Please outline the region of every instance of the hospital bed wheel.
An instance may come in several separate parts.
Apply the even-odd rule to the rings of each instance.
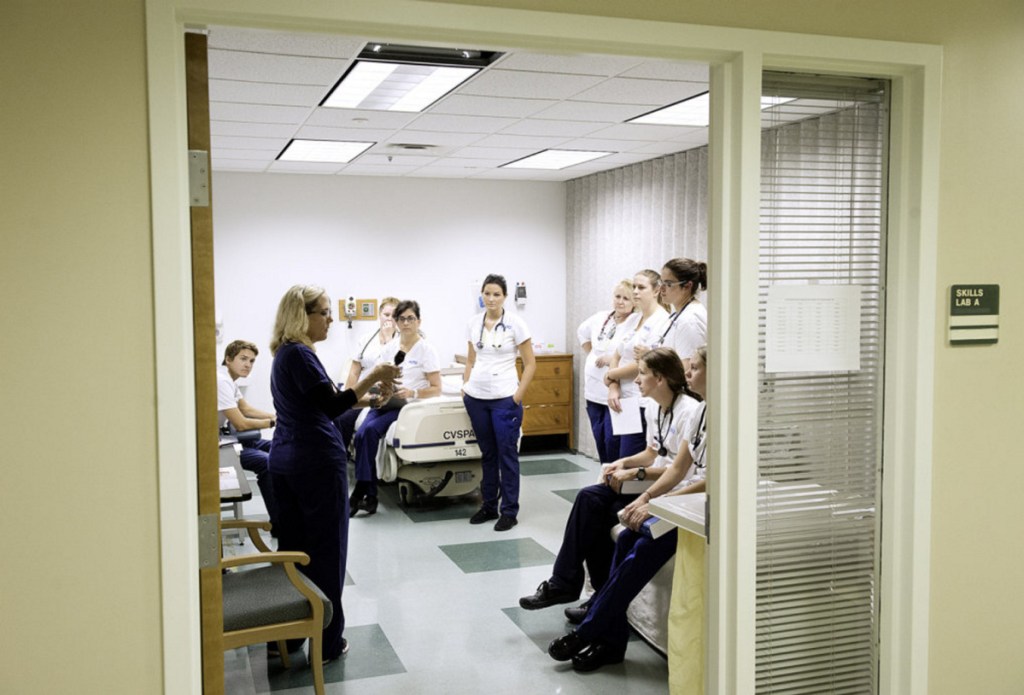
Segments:
[[[404,506],[411,506],[413,495],[410,484],[403,482],[399,482],[398,490],[399,492],[400,503]]]

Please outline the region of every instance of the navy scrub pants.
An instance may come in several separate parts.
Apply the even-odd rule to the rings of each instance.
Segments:
[[[675,553],[677,545],[677,531],[673,530],[656,539],[625,529],[620,534],[616,543],[612,572],[604,586],[591,599],[590,608],[586,617],[576,630],[577,634],[588,643],[600,642],[609,646],[614,654],[624,655],[630,633],[626,613],[629,604],[658,571]]]
[[[323,659],[339,658],[342,651],[345,620],[342,604],[342,593],[346,573],[349,516],[346,461],[341,461],[315,467],[296,474],[272,473],[279,509],[280,522],[277,548],[282,551],[302,551],[310,556],[310,564],[298,567],[332,602],[334,616],[323,632]]]
[[[482,509],[489,512],[498,511],[499,491],[501,505],[500,514],[516,518],[519,510],[518,500],[520,487],[518,445],[523,413],[522,404],[516,404],[511,396],[498,399],[477,399],[465,394],[464,401],[481,453],[482,465],[481,491],[483,500]]]
[[[355,434],[355,472],[357,481],[365,483],[365,491],[367,495],[377,497],[377,489],[376,460],[380,441],[385,436],[390,425],[397,420],[400,410],[396,408],[391,410],[385,411],[371,409]]]
[[[559,589],[579,594],[584,586],[584,562],[589,572],[591,583],[595,590],[600,590],[607,582],[613,558],[614,545],[609,532],[618,522],[617,513],[638,496],[636,495],[620,495],[607,485],[595,484],[581,489],[577,495],[565,527],[563,541],[553,566],[551,582]]]
[[[277,535],[277,505],[268,465],[271,442],[263,439],[255,441],[245,441],[241,442],[240,464],[244,470],[252,471],[256,474],[258,487],[268,512],[269,519],[272,525],[273,533]]]
[[[619,458],[620,444],[620,437],[613,434],[609,405],[586,400],[586,405],[588,417],[598,453],[600,463],[610,463]]]

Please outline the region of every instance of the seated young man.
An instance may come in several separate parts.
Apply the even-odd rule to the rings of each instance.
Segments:
[[[240,378],[247,377],[252,370],[258,351],[254,344],[246,341],[235,340],[226,347],[222,365],[218,370],[218,408],[222,430],[229,423],[238,433],[273,427],[276,421],[274,413],[259,410],[246,402],[236,382]],[[274,492],[268,470],[268,464],[271,441],[258,438],[253,440],[240,441],[242,448],[240,459],[242,468],[255,473],[260,491],[265,503],[272,526],[276,524],[277,508]]]

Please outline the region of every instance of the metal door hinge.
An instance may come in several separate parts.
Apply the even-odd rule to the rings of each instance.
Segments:
[[[199,150],[189,150],[189,189],[190,207],[210,207],[209,167],[209,155],[207,151]]]
[[[198,537],[200,569],[207,569],[219,566],[220,560],[219,525],[219,514],[207,514],[198,516]]]

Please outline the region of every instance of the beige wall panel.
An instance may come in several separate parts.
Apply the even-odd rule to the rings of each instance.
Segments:
[[[0,434],[3,481],[0,487],[0,613],[4,636],[0,657],[0,693],[156,693],[162,683],[151,250],[149,212],[144,24],[143,4],[135,0],[106,0],[102,3],[16,2],[4,2],[0,34],[0,86],[4,160],[0,172],[0,207],[4,214],[0,260]]]

